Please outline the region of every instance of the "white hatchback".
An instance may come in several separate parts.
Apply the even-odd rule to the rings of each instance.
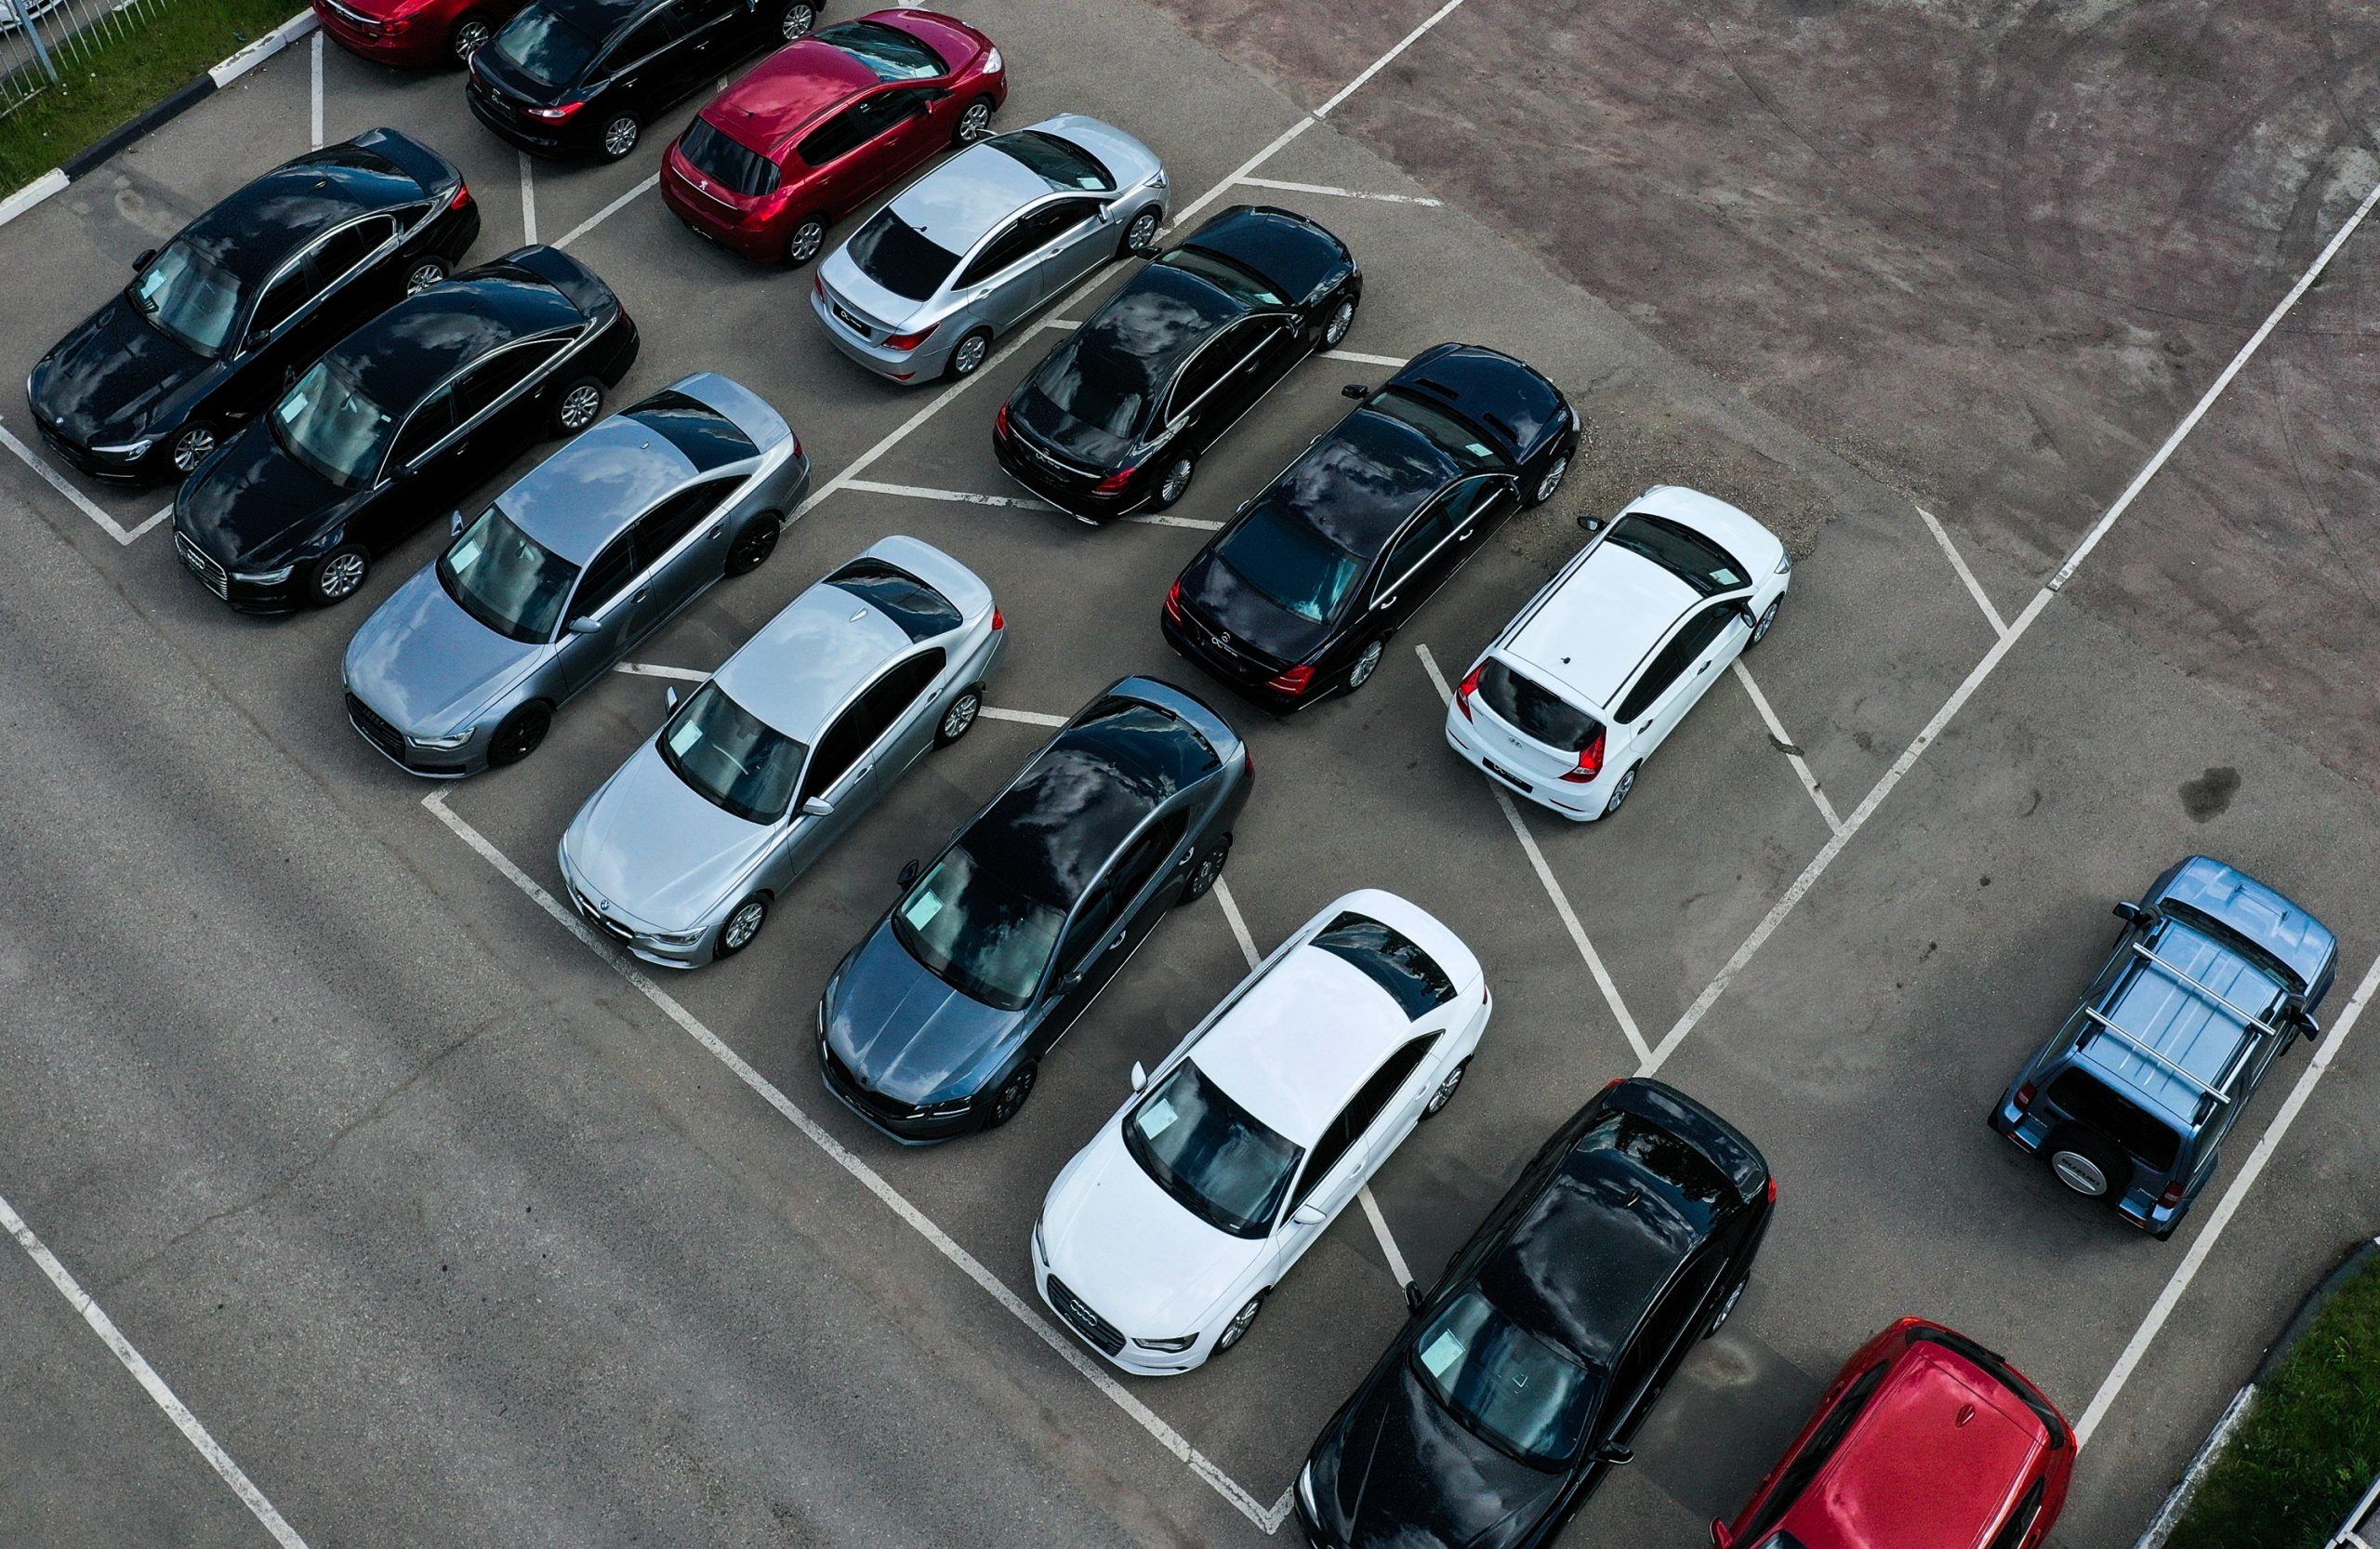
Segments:
[[[1361,890],[1331,902],[1252,972],[1149,1076],[1134,1066],[1134,1096],[1057,1175],[1031,1236],[1036,1283],[1044,1301],[1077,1333],[1118,1367],[1149,1376],[1186,1371],[1241,1341],[1272,1289],[1419,1122],[1437,1113],[1455,1092],[1493,1009],[1478,960],[1448,929],[1411,903],[1379,890]]]
[[[1598,536],[1540,590],[1473,664],[1448,708],[1445,734],[1455,750],[1501,784],[1563,816],[1580,823],[1609,816],[1626,801],[1643,764],[1730,664],[1767,636],[1791,583],[1792,562],[1779,539],[1747,512],[1713,497],[1679,486],[1655,486],[1630,503],[1609,526],[1588,517],[1580,524]]]

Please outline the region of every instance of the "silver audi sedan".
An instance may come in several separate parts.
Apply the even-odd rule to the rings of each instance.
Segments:
[[[784,891],[927,749],[958,741],[980,715],[986,682],[1003,651],[1005,624],[987,586],[957,560],[911,536],[885,537],[800,596],[727,660],[583,805],[559,843],[560,867],[575,907],[645,961],[682,969],[737,953],[753,940]]]
[[[812,304],[830,338],[845,354],[880,375],[904,383],[966,377],[981,365],[994,344],[1036,309],[1055,300],[1102,263],[1133,255],[1149,256],[1170,205],[1167,177],[1156,155],[1139,140],[1098,120],[1071,113],[978,142],[945,161],[894,197],[824,262],[813,285]]]
[[[810,464],[788,424],[755,393],[722,376],[691,375],[584,431],[467,521],[457,510],[447,551],[403,584],[359,629],[344,655],[345,704],[356,731],[390,759],[416,775],[456,778],[523,760],[543,741],[557,708],[614,666],[627,652],[724,576],[748,573],[766,560],[810,484]]]

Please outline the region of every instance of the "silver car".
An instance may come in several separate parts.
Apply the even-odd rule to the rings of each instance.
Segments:
[[[1037,308],[1057,299],[1100,264],[1137,253],[1148,256],[1170,205],[1167,179],[1158,159],[1141,141],[1098,120],[1064,115],[973,144],[908,186],[821,265],[812,302],[829,337],[845,354],[880,375],[900,382],[964,377],[981,365],[994,343]]]
[[[560,867],[575,906],[646,962],[683,969],[735,953],[750,943],[788,886],[927,749],[958,741],[979,717],[986,681],[1004,649],[1004,621],[985,583],[953,558],[913,537],[888,536],[802,594],[733,655],[583,806],[560,841]]]
[[[454,778],[521,761],[543,741],[555,710],[720,579],[759,567],[809,487],[810,463],[787,422],[754,393],[724,377],[707,373],[689,376],[588,430],[508,489],[469,523],[454,513],[454,541],[440,559],[410,578],[362,625],[345,653],[346,708],[358,733],[401,767],[424,776]]]

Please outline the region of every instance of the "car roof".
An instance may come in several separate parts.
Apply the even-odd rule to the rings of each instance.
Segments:
[[[250,182],[191,221],[178,236],[244,283],[259,284],[287,257],[321,232],[359,214],[421,199],[426,192],[417,180],[386,158],[357,145],[329,146],[279,166]]]
[[[1080,327],[1075,341],[1078,359],[1088,356],[1136,379],[1146,397],[1161,393],[1183,361],[1222,328],[1245,314],[1249,308],[1208,281],[1185,271],[1152,264],[1146,267]]]
[[[1292,300],[1302,298],[1350,258],[1344,244],[1329,231],[1303,215],[1272,206],[1236,205],[1221,212],[1181,241],[1180,245],[1222,256],[1264,277]]]
[[[1087,192],[1054,182],[998,148],[995,142],[987,139],[970,146],[942,163],[893,198],[890,206],[898,218],[949,252],[964,254],[1019,209],[1054,192]],[[1064,140],[1063,119],[1028,126]]]
[[[2168,916],[2152,927],[2144,942],[2157,961],[2127,944],[2118,949],[2125,960],[2096,1009],[2125,1035],[2118,1039],[2095,1023],[2078,1042],[2077,1058],[2121,1090],[2143,1098],[2186,1126],[2196,1125],[2205,1086],[2219,1086],[2245,1041],[2267,1035],[2251,1030],[2250,1016],[2270,1025],[2285,991],[2260,964],[2188,920]]]
[[[1808,1549],[1978,1549],[2003,1519],[2048,1438],[2041,1422],[1991,1376],[1943,1344],[1914,1339],[1900,1352],[1835,1453],[1779,1523]]]
[[[518,338],[584,323],[584,315],[558,289],[509,265],[470,271],[403,300],[357,329],[326,356],[349,371],[364,392],[385,409],[403,413],[448,377],[496,348]]]
[[[810,587],[765,625],[720,669],[713,681],[739,705],[778,731],[814,747],[830,717],[889,663],[910,650],[912,642],[899,624],[860,597],[823,580]]]
[[[1636,552],[1598,541],[1499,649],[1499,654],[1527,669],[1531,677],[1599,709],[1610,706],[1644,659],[1701,598],[1682,578]]]
[[[496,498],[498,507],[530,537],[565,560],[582,566],[664,496],[691,481],[697,471],[688,457],[658,430],[624,416],[612,416],[568,442]]]
[[[552,13],[599,42],[628,21],[658,7],[668,0],[536,0],[537,7]]]
[[[1454,407],[1461,416],[1503,443],[1506,453],[1517,458],[1527,457],[1555,417],[1567,408],[1562,393],[1544,376],[1517,359],[1483,346],[1449,342],[1421,353],[1391,378],[1391,384],[1415,391],[1422,397]]]
[[[851,52],[813,36],[787,45],[763,58],[702,111],[701,116],[737,142],[773,154],[798,137],[810,124],[880,85],[876,73]]]
[[[1465,471],[1427,436],[1403,421],[1367,406],[1351,413],[1277,476],[1259,498],[1269,508],[1307,523],[1338,547],[1367,561],[1378,558],[1419,507]]]

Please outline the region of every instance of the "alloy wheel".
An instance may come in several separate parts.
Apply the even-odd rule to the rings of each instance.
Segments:
[[[1382,658],[1383,643],[1378,640],[1368,643],[1351,669],[1348,686],[1351,692],[1363,686],[1374,672]]]
[[[467,63],[477,50],[490,40],[492,33],[487,22],[477,17],[470,17],[460,23],[453,35],[450,46],[454,57],[459,61]]]
[[[362,552],[348,550],[334,555],[323,565],[316,581],[316,591],[325,602],[340,601],[350,595],[361,586],[367,569],[367,562]]]
[[[1351,326],[1356,305],[1352,298],[1342,298],[1330,315],[1323,334],[1323,343],[1326,348],[1336,348],[1344,338]]]
[[[552,716],[542,706],[531,705],[515,710],[500,723],[491,740],[490,760],[492,766],[505,766],[516,763],[526,758],[540,746],[550,727]]]
[[[962,113],[958,128],[959,138],[962,143],[972,143],[989,137],[991,131],[992,109],[989,102],[980,99],[970,104]]]
[[[217,445],[217,439],[211,429],[204,426],[192,426],[183,430],[173,444],[171,459],[178,471],[187,474],[192,471],[213,453]]]
[[[407,296],[416,296],[441,283],[448,276],[444,264],[432,260],[426,260],[416,265],[407,274],[404,288]]]
[[[1727,1321],[1744,1291],[1746,1280],[1739,1279],[1712,1318],[1704,1331],[1706,1338],[1717,1332]]]
[[[1558,491],[1566,477],[1569,459],[1566,457],[1557,457],[1544,470],[1533,496],[1532,504],[1541,504],[1551,498]]]
[[[1618,812],[1632,791],[1638,771],[1633,767],[1623,773],[1612,792],[1602,815],[1607,818]]]
[[[570,390],[563,399],[559,418],[565,429],[574,432],[584,430],[594,422],[601,405],[601,391],[589,384],[582,384]]]
[[[824,222],[813,218],[802,221],[795,230],[788,240],[787,258],[789,264],[800,265],[814,258],[823,245],[826,230]]]
[[[780,35],[787,43],[803,38],[814,28],[817,17],[815,7],[808,4],[797,3],[787,7],[780,19]]]
[[[626,156],[634,149],[640,135],[640,126],[632,115],[621,114],[615,117],[604,126],[602,138],[602,148],[607,155],[615,160]]]
[[[988,339],[979,332],[971,335],[961,340],[955,350],[951,364],[951,370],[955,376],[963,377],[970,375],[982,364],[988,351]]]
[[[1185,457],[1176,459],[1168,469],[1158,491],[1159,503],[1169,506],[1178,501],[1190,486],[1194,471],[1194,465],[1191,459]]]
[[[1012,1119],[1025,1104],[1038,1079],[1038,1067],[1031,1063],[1017,1069],[1001,1087],[996,1096],[989,1120],[991,1128],[1003,1125]]]
[[[1781,598],[1770,603],[1754,624],[1747,647],[1758,645],[1765,637],[1772,628],[1781,605]]]
[[[1447,1106],[1461,1083],[1470,1062],[1467,1057],[1450,1072],[1432,1095],[1423,1111],[1423,1118],[1434,1117]]]
[[[769,558],[779,539],[779,527],[777,522],[767,520],[764,512],[763,519],[754,521],[737,535],[729,553],[726,569],[730,576],[741,576],[756,569]]]
[[[1254,1297],[1237,1312],[1217,1338],[1215,1351],[1219,1353],[1233,1348],[1246,1334],[1256,1319],[1261,1310],[1263,1297],[1261,1293]]]
[[[740,950],[756,936],[766,918],[767,906],[765,901],[756,897],[747,901],[731,915],[723,926],[721,941],[727,953]]]
[[[1129,249],[1152,244],[1158,229],[1159,219],[1156,210],[1145,210],[1136,217],[1128,230],[1126,244]]]
[[[940,723],[940,735],[945,743],[954,742],[965,735],[977,719],[982,704],[980,696],[971,692],[961,695],[949,706]]]

